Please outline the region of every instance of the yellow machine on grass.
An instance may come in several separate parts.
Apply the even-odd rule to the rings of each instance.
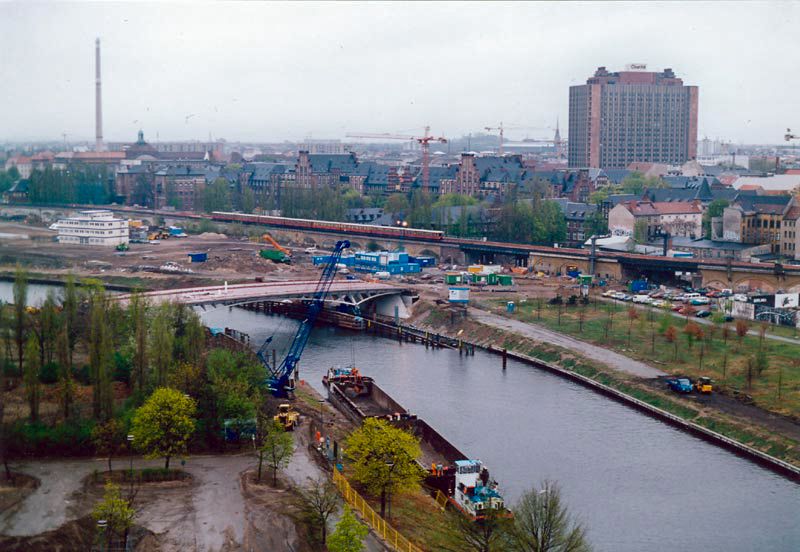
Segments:
[[[274,420],[280,424],[284,429],[286,431],[293,431],[299,420],[299,414],[291,408],[291,405],[287,403],[279,404],[278,413],[274,416]]]
[[[695,391],[705,394],[711,394],[713,390],[712,381],[709,377],[699,377],[694,383]]]

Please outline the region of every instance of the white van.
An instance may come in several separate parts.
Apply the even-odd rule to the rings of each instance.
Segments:
[[[688,302],[694,299],[700,298],[702,294],[695,292],[691,293],[685,293],[683,296],[685,302]]]
[[[645,304],[650,302],[650,298],[648,295],[642,294],[636,294],[638,295],[634,295],[632,302],[635,303]]]

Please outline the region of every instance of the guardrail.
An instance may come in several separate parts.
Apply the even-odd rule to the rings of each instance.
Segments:
[[[387,544],[394,550],[398,552],[423,552],[423,550],[410,542],[409,540],[388,524],[351,486],[345,477],[336,469],[333,470],[333,482],[344,497],[347,503],[353,507],[369,525],[383,540]]]

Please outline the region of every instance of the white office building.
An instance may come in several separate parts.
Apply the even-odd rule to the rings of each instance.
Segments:
[[[129,221],[115,218],[112,212],[107,210],[89,210],[79,212],[78,216],[59,220],[55,225],[58,232],[58,239],[59,243],[84,245],[115,246],[129,243]]]

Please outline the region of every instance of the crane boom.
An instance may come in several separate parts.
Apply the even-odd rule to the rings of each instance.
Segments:
[[[334,280],[338,265],[344,250],[350,247],[350,241],[342,240],[337,242],[333,252],[323,270],[308,308],[306,317],[299,326],[286,356],[277,367],[271,366],[267,357],[267,346],[272,340],[271,336],[265,340],[257,354],[259,358],[270,374],[267,384],[271,392],[278,397],[285,397],[292,393],[294,389],[293,374],[309,338],[315,322],[323,308],[325,299]]]

